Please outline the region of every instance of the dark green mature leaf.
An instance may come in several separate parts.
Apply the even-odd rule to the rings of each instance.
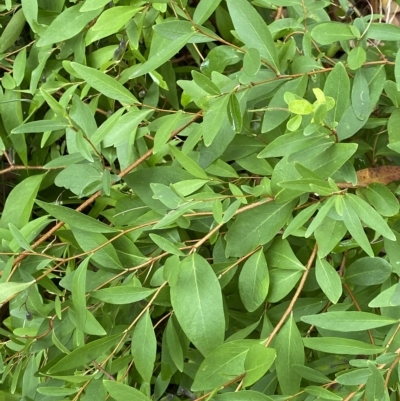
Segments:
[[[258,308],[265,300],[268,293],[269,283],[269,273],[267,264],[262,248],[259,251],[250,256],[245,263],[239,276],[239,292],[243,303],[248,311],[252,312]]]
[[[240,214],[231,226],[226,236],[227,245],[226,252],[228,256],[242,256],[256,248],[258,245],[262,245],[273,239],[277,232],[281,229],[288,219],[294,207],[294,203],[292,202],[281,204],[272,201]]]
[[[270,401],[273,399],[260,392],[256,391],[247,390],[243,390],[238,392],[229,392],[213,396],[212,401]]]
[[[378,315],[371,313],[355,311],[345,311],[341,312],[328,312],[317,315],[303,316],[301,320],[309,324],[326,329],[335,331],[348,332],[368,330],[389,325],[395,324],[397,320]]]
[[[228,8],[236,31],[245,45],[250,48],[256,48],[260,51],[261,58],[268,62],[277,73],[279,70],[278,55],[270,32],[267,25],[253,7],[249,3],[247,0],[228,0]]]
[[[278,334],[275,344],[277,354],[276,365],[277,374],[281,389],[283,394],[290,395],[297,393],[300,388],[301,377],[293,367],[296,364],[304,364],[304,348],[301,336],[292,314]]]
[[[372,361],[368,361],[368,367],[371,372],[371,374],[368,378],[366,383],[365,390],[366,401],[371,401],[388,398],[388,394],[387,391],[384,377],[383,377],[380,369],[378,369]],[[385,392],[386,394],[387,397],[385,397]]]
[[[221,289],[216,276],[211,267],[203,257],[195,253],[185,258],[181,263],[178,279],[171,289],[171,302],[178,321],[186,335],[199,350],[203,355],[207,355],[222,343],[224,338],[225,324],[221,293]]]
[[[8,48],[12,46],[19,36],[24,27],[25,21],[24,9],[19,9],[12,17],[11,19],[3,30],[0,39],[0,53],[6,52]]]
[[[397,199],[394,195],[388,188],[383,185],[379,183],[371,183],[367,188],[360,191],[362,195],[364,195],[371,204],[377,211],[377,212],[383,216],[392,216],[396,215],[399,211],[399,203]]]
[[[49,131],[54,131],[70,127],[70,123],[65,120],[60,121],[56,120],[45,120],[41,121],[35,121],[29,122],[18,127],[12,130],[12,134],[39,133]]]
[[[134,95],[127,89],[113,78],[102,72],[90,67],[84,66],[80,64],[76,63],[71,63],[72,68],[92,87],[97,90],[104,95],[112,99],[118,100],[120,103],[131,105],[138,102]]]

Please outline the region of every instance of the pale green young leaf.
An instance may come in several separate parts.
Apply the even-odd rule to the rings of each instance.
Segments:
[[[18,245],[25,250],[32,251],[32,249],[29,243],[20,230],[18,230],[11,222],[8,226],[11,233]]]
[[[81,12],[85,12],[99,9],[105,6],[105,5],[110,2],[107,0],[86,0],[82,6],[80,10]]]

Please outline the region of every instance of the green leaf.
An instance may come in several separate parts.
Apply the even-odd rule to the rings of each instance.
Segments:
[[[229,96],[223,95],[210,102],[210,106],[203,118],[203,123],[202,125],[204,142],[207,147],[211,145],[217,136],[220,132],[224,122],[227,116],[227,109],[229,101]]]
[[[345,332],[363,331],[395,324],[398,320],[371,313],[355,311],[344,311],[342,312],[328,312],[317,315],[303,316],[301,320],[309,324],[329,330]]]
[[[358,119],[365,120],[369,116],[370,106],[370,100],[368,84],[362,70],[361,69],[356,72],[353,82],[352,93],[352,105],[354,112]]]
[[[52,216],[56,218],[73,227],[80,228],[84,227],[86,232],[99,233],[110,233],[118,231],[114,228],[112,228],[91,217],[71,209],[65,207],[36,200],[35,202],[48,213]]]
[[[131,105],[139,102],[132,93],[121,84],[115,80],[116,79],[107,75],[107,74],[90,67],[84,66],[80,64],[74,62],[70,64],[74,70],[92,87],[107,97],[117,100],[123,104]]]
[[[399,203],[397,199],[393,193],[385,186],[379,183],[372,183],[366,188],[360,190],[361,194],[365,196],[368,201],[376,210],[380,215],[385,216],[392,216],[396,215],[399,211]]]
[[[195,33],[194,31],[191,33],[189,33],[174,41],[163,39],[154,35],[152,41],[152,47],[150,55],[148,60],[137,68],[134,71],[129,77],[131,79],[144,75],[153,71],[169,60],[177,53],[188,43],[190,39]],[[154,47],[156,50],[152,51]]]
[[[11,223],[9,225],[9,229],[12,235],[21,248],[26,249],[24,250],[32,251],[31,247],[29,243],[22,233]]]
[[[181,165],[184,169],[194,176],[199,178],[202,179],[208,180],[208,176],[204,171],[195,161],[172,145],[169,145],[169,149],[175,158]]]
[[[275,72],[279,72],[279,67],[278,56],[272,36],[267,25],[258,12],[251,6],[247,0],[228,0],[227,2],[230,15],[236,31],[243,42],[248,48],[255,48],[259,50],[262,59],[269,63]]]
[[[343,385],[358,385],[365,384],[367,381],[369,376],[372,374],[370,369],[358,369],[345,373],[344,373],[337,376],[336,379],[337,382]]]
[[[394,70],[395,78],[397,86],[397,90],[400,90],[400,56],[399,52],[396,52],[395,65]]]
[[[183,116],[182,112],[178,112],[171,115],[166,117],[166,118],[163,122],[158,128],[154,137],[154,141],[153,152],[158,153],[169,140],[173,132],[178,126],[181,121]]]
[[[400,40],[400,27],[390,24],[373,23],[369,25],[368,24],[367,37],[370,39],[385,41],[396,41]]]
[[[155,289],[134,286],[132,285],[121,285],[98,290],[91,293],[91,296],[103,302],[111,304],[120,305],[128,304],[140,301],[148,297],[154,293]]]
[[[30,218],[35,199],[44,176],[45,175],[35,175],[26,178],[16,185],[8,195],[0,220],[0,228],[7,228],[10,223],[14,225],[16,228],[20,229],[26,225]]]
[[[23,9],[20,9],[13,14],[11,19],[4,28],[4,23],[3,26],[3,30],[0,37],[0,53],[6,52],[16,41],[20,35],[24,27],[25,23],[25,18]]]
[[[345,198],[345,203],[349,203],[363,222],[374,230],[381,235],[390,240],[395,240],[396,238],[392,231],[384,220],[379,213],[366,202],[359,197],[353,194],[346,194],[344,200]]]
[[[167,326],[165,330],[166,343],[165,344],[167,348],[172,360],[176,367],[180,372],[183,372],[184,366],[184,360],[183,351],[180,343],[179,338],[173,323],[173,317],[168,320]]]
[[[261,59],[260,52],[255,48],[250,48],[244,56],[243,63],[243,70],[248,76],[252,77],[256,75],[260,69],[261,63]]]
[[[218,96],[222,93],[221,92],[217,85],[212,82],[209,78],[193,69],[192,74],[192,76],[195,83],[202,89],[206,92],[210,93],[209,94]]]
[[[193,20],[196,24],[201,25],[209,18],[219,5],[221,1],[222,0],[202,0],[196,5],[195,10],[193,16]]]
[[[317,281],[320,287],[329,300],[334,304],[336,304],[340,298],[342,294],[342,284],[338,272],[324,259],[317,259],[315,272]]]
[[[81,12],[82,2],[73,6],[67,8],[56,17],[41,37],[37,43],[38,48],[50,45],[73,38],[75,36],[84,29],[86,25],[94,19],[100,14],[101,10],[93,10],[85,12]]]
[[[282,236],[283,239],[287,238],[290,235],[304,225],[310,218],[315,212],[318,208],[320,206],[319,203],[316,203],[310,206],[309,206],[298,213],[294,218],[288,225],[285,230]]]
[[[277,268],[270,271],[270,287],[269,292],[267,297],[267,301],[271,303],[275,303],[283,299],[294,287],[302,275],[304,271],[296,270],[291,270],[281,269]]]
[[[288,219],[294,207],[294,203],[292,202],[281,204],[271,201],[266,204],[242,213],[238,216],[234,222],[230,227],[226,236],[227,246],[226,251],[227,255],[239,257],[244,255],[250,252],[258,246],[263,245],[275,237],[277,232],[281,229]]]
[[[174,311],[179,323],[186,335],[204,356],[208,354],[223,342],[225,329],[225,321],[222,302],[221,288],[213,270],[206,260],[196,253],[187,257],[181,262],[179,275],[177,281],[171,288],[171,301]]]
[[[380,347],[360,341],[351,339],[347,339],[335,337],[315,337],[311,338],[303,338],[303,342],[305,347],[318,351],[335,354],[354,355],[362,354],[363,355],[370,355],[377,354],[383,352],[385,348]]]
[[[347,282],[360,285],[369,286],[383,283],[385,281],[388,279],[392,272],[392,267],[384,258],[363,257],[356,260],[347,267],[345,273],[344,277]]]
[[[109,36],[121,30],[132,18],[137,13],[142,10],[142,7],[126,6],[115,6],[103,11],[95,23],[88,31],[85,38],[86,45],[88,45],[107,36]]]
[[[104,380],[103,383],[106,389],[113,399],[117,401],[125,401],[129,400],[134,401],[152,401],[148,397],[138,390],[130,386],[121,383],[116,381]]]
[[[319,258],[323,258],[327,256],[337,245],[342,238],[346,235],[347,230],[345,225],[343,221],[337,220],[332,219],[326,216],[323,220],[321,224],[315,229],[314,234],[316,240],[318,244],[318,254]]]
[[[156,234],[149,234],[150,237],[155,244],[163,250],[171,254],[179,256],[185,256],[185,254],[181,251],[174,244],[163,237],[160,236]]]
[[[353,70],[357,70],[358,69],[365,63],[366,59],[366,53],[364,49],[359,46],[354,48],[349,52],[348,57],[348,63],[349,67]]]
[[[86,280],[87,268],[90,260],[90,256],[81,262],[75,273],[73,277],[71,290],[72,294],[72,301],[74,309],[76,316],[76,325],[77,329],[83,332],[85,328],[87,310],[86,309]]]
[[[85,345],[74,350],[69,354],[65,356],[49,369],[47,373],[51,374],[68,371],[79,367],[83,368],[87,364],[94,360],[95,360],[108,351],[111,347],[115,345],[120,337],[120,334],[113,334],[105,337],[91,342]]]
[[[330,391],[322,387],[314,386],[308,386],[305,388],[305,392],[307,393],[325,400],[339,400],[339,401],[343,399],[340,395],[337,395]]]
[[[82,6],[80,10],[81,12],[85,12],[99,9],[105,6],[109,1],[107,0],[86,0]]]
[[[31,30],[36,33],[36,29],[35,26],[37,21],[38,13],[38,1],[36,0],[21,0],[22,10],[26,20],[30,26]]]
[[[232,128],[236,133],[240,133],[242,131],[243,121],[240,105],[235,94],[231,93],[233,94],[230,94],[228,103],[227,108],[227,113],[229,122]]]
[[[239,276],[239,291],[241,299],[246,309],[251,312],[255,311],[265,300],[268,293],[269,283],[269,273],[267,264],[262,248],[260,250],[249,257],[246,261]]]
[[[258,391],[246,390],[236,392],[228,392],[215,395],[212,399],[214,401],[271,401],[272,399],[266,395]]]
[[[55,131],[67,128],[71,126],[67,120],[57,121],[59,120],[43,120],[41,121],[34,121],[26,123],[12,130],[12,134],[40,133],[50,131]]]
[[[244,365],[248,351],[255,345],[260,343],[256,340],[247,340],[235,340],[221,345],[208,354],[198,369],[192,387],[191,386],[192,391],[205,391],[217,388],[232,379],[246,372]]]
[[[374,254],[368,239],[365,233],[360,220],[357,214],[354,210],[349,202],[342,202],[343,212],[343,220],[348,230],[355,240],[360,246],[371,258]]]
[[[32,282],[24,283],[8,282],[4,283],[0,283],[0,303],[3,303],[10,298],[24,290],[30,287],[35,281],[30,281]]]
[[[322,45],[327,45],[332,44],[337,41],[344,41],[357,38],[357,36],[353,32],[350,25],[339,22],[329,21],[331,22],[323,22],[319,24],[312,29],[311,34],[312,38],[317,42]]]
[[[253,384],[263,377],[267,372],[272,365],[276,357],[275,349],[268,348],[261,344],[257,344],[250,348],[247,354],[244,364],[246,375],[243,381],[243,386],[247,387]]]
[[[300,387],[301,377],[293,367],[294,364],[304,364],[305,355],[304,354],[304,348],[301,336],[292,315],[291,315],[276,337],[275,344],[277,356],[276,363],[276,370],[281,390],[284,395],[294,395],[299,391]]]
[[[295,270],[299,270],[304,271],[305,269],[304,265],[300,262],[294,253],[288,241],[279,237],[276,237],[271,245],[268,249],[267,256],[267,262],[270,267],[277,267],[282,269]]]
[[[131,345],[131,353],[135,362],[135,367],[144,380],[149,383],[153,374],[155,359],[156,361],[157,342],[153,327],[153,325],[148,311],[140,318],[133,331]]]
[[[365,396],[366,401],[371,401],[388,399],[389,397],[387,393],[386,384],[380,369],[378,369],[372,361],[367,361],[368,367],[372,374],[368,377],[365,388]]]

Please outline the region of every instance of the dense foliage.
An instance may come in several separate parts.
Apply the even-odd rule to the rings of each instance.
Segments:
[[[369,3],[357,10],[342,0],[336,5],[327,0],[149,0],[4,0],[0,2],[0,178],[0,399],[9,400],[149,401],[166,400],[260,401],[277,400],[397,400],[399,396],[400,358],[400,226],[398,194],[400,139],[400,28],[387,22]]]

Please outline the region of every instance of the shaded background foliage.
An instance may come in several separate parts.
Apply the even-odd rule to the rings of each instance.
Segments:
[[[400,258],[398,185],[399,178],[400,29],[396,24],[397,5],[393,3],[356,3],[301,0],[200,0],[117,1],[7,0],[1,2],[0,65],[1,69],[0,116],[1,187],[0,252],[0,396],[8,400],[142,400],[346,400],[397,400],[399,395],[400,302],[398,281]]]

